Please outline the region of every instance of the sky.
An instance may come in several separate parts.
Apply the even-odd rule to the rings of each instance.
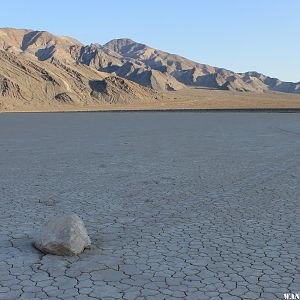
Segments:
[[[86,44],[95,43],[103,44],[114,38],[128,38],[171,53],[175,53],[199,62],[232,70],[236,72],[257,71],[287,81],[300,81],[300,0],[172,0],[105,0],[74,1],[62,0],[43,1],[31,0],[10,0],[1,2],[0,21],[0,27],[8,27],[44,30],[60,35],[69,35]]]

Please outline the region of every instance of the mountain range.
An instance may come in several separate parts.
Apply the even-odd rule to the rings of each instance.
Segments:
[[[257,72],[236,73],[229,70],[198,63],[178,55],[165,52],[134,41],[130,39],[114,39],[103,45],[98,44],[84,45],[72,37],[56,36],[46,31],[37,31],[24,29],[2,28],[0,32],[0,107],[21,106],[31,105],[33,100],[49,106],[54,105],[73,103],[83,104],[114,103],[132,103],[150,101],[160,101],[165,92],[191,88],[199,88],[245,92],[279,92],[300,94],[300,83],[284,82]]]

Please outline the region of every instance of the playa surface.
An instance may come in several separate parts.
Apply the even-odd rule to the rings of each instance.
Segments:
[[[283,293],[300,291],[299,255],[300,141],[300,113],[210,113],[188,112],[118,112],[112,113],[56,113],[0,114],[0,196],[1,200],[0,237],[0,299],[221,299],[283,299]],[[42,254],[31,246],[32,233],[52,215],[74,212],[83,218],[94,247],[78,257],[61,257]]]

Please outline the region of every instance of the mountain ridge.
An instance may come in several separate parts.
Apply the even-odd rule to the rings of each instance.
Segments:
[[[51,102],[63,101],[76,103],[104,101],[114,103],[139,102],[145,99],[156,101],[162,96],[157,92],[175,91],[187,88],[203,88],[244,92],[279,92],[300,94],[300,82],[285,82],[254,71],[238,73],[222,68],[199,63],[176,54],[169,53],[126,38],[112,40],[103,45],[96,43],[85,45],[73,37],[63,36],[57,36],[49,32],[28,29],[0,28],[0,97],[8,97],[15,98],[19,101],[33,101],[34,97],[46,99]],[[34,91],[30,91],[31,87],[35,87]],[[27,88],[23,82],[27,83]]]
[[[161,50],[155,49],[144,44],[136,42],[129,38],[114,39],[102,45],[96,43],[88,45],[85,45],[71,37],[63,36],[56,36],[46,31],[37,31],[28,29],[0,28],[0,48],[7,50],[32,54],[42,61],[54,58],[70,63],[78,63],[90,66],[100,71],[112,73],[135,82],[141,85],[160,90],[175,90],[185,87],[183,85],[242,91],[254,91],[263,92],[267,90],[291,93],[300,93],[299,82],[285,82],[254,71],[242,73],[233,72],[224,68],[216,67],[196,62],[176,54],[172,54]],[[125,72],[124,64],[131,63],[132,68]],[[20,39],[17,44],[13,42],[13,37]],[[150,70],[155,70],[161,72],[152,74]],[[5,42],[4,34],[7,33],[8,37]],[[162,82],[160,84],[152,84],[156,81]],[[252,76],[255,72],[258,76]]]

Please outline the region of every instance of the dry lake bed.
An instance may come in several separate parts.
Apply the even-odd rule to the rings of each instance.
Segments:
[[[0,230],[0,299],[233,299],[284,299],[284,293],[300,293],[300,184],[300,113],[261,113],[131,112],[125,113],[66,113],[0,114],[0,193],[1,207]],[[42,254],[31,246],[32,233],[54,215],[75,212],[83,219],[93,244],[92,249],[86,251],[78,257],[62,257]]]

